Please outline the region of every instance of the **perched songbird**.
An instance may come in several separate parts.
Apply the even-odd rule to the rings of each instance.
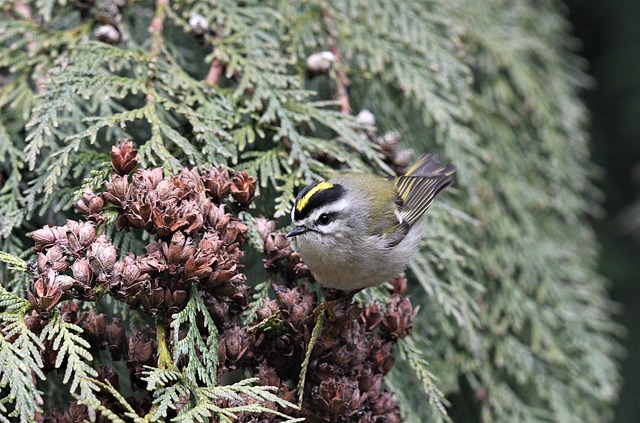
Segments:
[[[316,280],[326,287],[346,291],[353,291],[387,282],[402,272],[418,249],[424,226],[423,215],[438,193],[451,184],[455,166],[441,163],[436,155],[428,154],[421,157],[406,173],[392,181],[378,176],[366,174],[347,174],[307,186],[297,196],[292,213],[293,228],[286,236],[296,237],[297,247],[301,256],[310,269]]]

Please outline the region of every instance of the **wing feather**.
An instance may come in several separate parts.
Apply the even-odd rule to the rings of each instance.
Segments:
[[[434,198],[444,189],[452,183],[452,176],[455,171],[455,167],[450,164],[445,164],[441,163],[436,155],[430,154],[423,156],[409,169],[405,175],[396,178],[395,185],[398,196],[403,200],[399,212],[403,222],[394,228],[392,232],[399,232],[405,235],[409,230],[420,218],[433,202]]]

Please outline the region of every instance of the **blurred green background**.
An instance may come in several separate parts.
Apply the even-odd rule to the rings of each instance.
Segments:
[[[590,62],[589,72],[595,79],[595,87],[583,94],[591,113],[592,154],[593,160],[604,173],[596,182],[606,197],[603,204],[606,214],[604,218],[594,223],[601,246],[600,270],[611,282],[612,299],[622,305],[620,314],[616,318],[628,330],[623,342],[626,350],[621,369],[624,381],[619,402],[616,408],[616,423],[640,423],[640,231],[634,231],[621,215],[640,200],[640,0],[569,0],[569,16],[574,26],[573,32],[581,41],[580,54]]]

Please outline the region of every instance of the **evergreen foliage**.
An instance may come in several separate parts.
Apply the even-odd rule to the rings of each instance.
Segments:
[[[299,394],[306,398],[302,414],[294,409],[287,386],[270,385],[271,373],[243,356],[245,350],[268,361],[262,334],[292,335],[292,367],[321,352],[305,349],[311,332],[286,305],[289,296],[311,307],[312,293],[294,285],[306,274],[288,247],[258,214],[279,218],[287,215],[297,192],[303,185],[338,171],[357,170],[390,174],[408,164],[406,148],[437,152],[457,167],[455,191],[433,205],[421,253],[410,267],[410,313],[403,331],[368,324],[366,313],[396,316],[405,291],[397,287],[368,289],[359,298],[365,303],[364,315],[347,329],[371,341],[369,349],[393,347],[396,363],[377,391],[381,404],[390,388],[405,421],[508,422],[600,422],[608,419],[620,384],[614,357],[619,353],[604,281],[595,271],[597,248],[587,218],[597,211],[598,194],[591,184],[584,109],[576,93],[587,81],[573,52],[561,4],[552,0],[416,2],[403,0],[223,1],[178,0],[4,1],[0,6],[0,231],[3,268],[0,292],[0,421],[31,421],[61,405],[42,402],[56,382],[53,369],[60,369],[66,392],[93,415],[113,421],[228,421],[260,418],[294,422],[326,406],[324,418],[342,421],[315,369]],[[109,316],[109,336],[138,347],[123,358],[132,368],[128,381],[154,395],[153,403],[137,407],[104,376],[102,367],[117,367],[121,348],[103,333],[100,346],[91,343],[97,311]],[[147,201],[161,180],[183,194],[178,212],[169,200],[157,220],[139,218],[148,210],[124,194],[134,192]],[[138,148],[136,159],[127,158],[123,144],[110,165],[109,150],[125,136]],[[114,270],[114,263],[164,281],[161,285]],[[247,292],[238,249],[246,241],[259,251],[247,251]],[[219,376],[236,365],[248,374],[223,385]],[[232,334],[257,345],[237,349],[229,340]],[[311,60],[314,53],[331,52],[327,67]],[[196,273],[187,283],[173,274],[176,268]],[[194,215],[202,215],[205,223],[171,224]],[[86,245],[68,235],[95,231]],[[256,189],[249,174],[257,177],[261,197],[248,209]],[[77,283],[84,265],[93,285]],[[345,408],[356,408],[357,382]],[[36,239],[50,230],[56,244]],[[74,216],[73,203],[85,221],[64,221]],[[194,251],[195,265],[177,251]],[[212,252],[214,232],[224,245]],[[339,383],[348,380],[349,369],[340,369]],[[353,112],[367,108],[376,121]],[[264,249],[267,274],[258,266]],[[160,255],[168,267],[153,264]],[[366,341],[354,336],[354,349]],[[35,240],[37,258],[29,254]],[[422,305],[414,315],[411,303]],[[225,167],[237,170],[230,178]]]
[[[174,316],[171,323],[173,332],[173,362],[177,362],[182,358],[197,357],[197,360],[190,359],[187,366],[183,369],[186,380],[197,381],[207,386],[212,386],[216,384],[218,364],[217,328],[206,307],[196,290],[192,288],[191,297],[185,308]],[[206,338],[201,337],[198,328],[196,318],[202,318],[204,329],[210,333]],[[181,325],[188,325],[187,334],[183,339],[179,339]]]
[[[43,366],[40,351],[43,347],[42,341],[28,329],[23,318],[25,310],[29,307],[28,301],[17,297],[0,287],[0,306],[4,311],[0,314],[0,321],[3,325],[3,330],[0,336],[0,386],[6,394],[0,401],[2,414],[0,418],[4,421],[9,422],[9,417],[17,417],[22,421],[27,421],[33,418],[36,412],[40,412],[43,403],[42,394],[35,385],[34,377],[46,378],[41,370]],[[7,413],[6,403],[15,403],[15,408],[11,413]]]

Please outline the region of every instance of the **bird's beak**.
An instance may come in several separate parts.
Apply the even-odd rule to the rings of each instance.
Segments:
[[[294,227],[291,231],[286,234],[286,237],[293,237],[304,233],[308,230],[305,227],[301,226],[297,227]]]

